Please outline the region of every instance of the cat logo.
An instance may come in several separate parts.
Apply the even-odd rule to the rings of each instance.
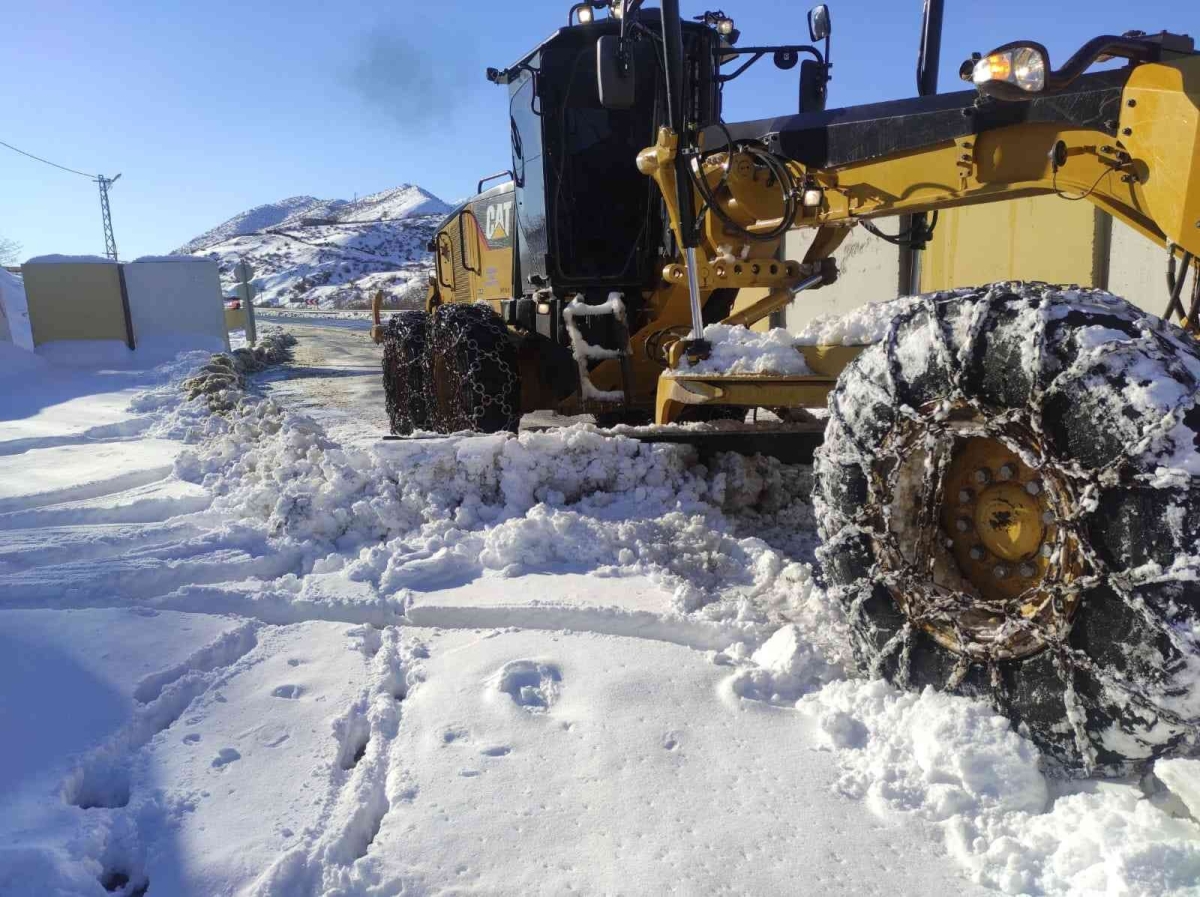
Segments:
[[[510,238],[512,220],[513,200],[509,200],[490,204],[486,209],[485,222],[485,237],[489,244],[506,241]]]

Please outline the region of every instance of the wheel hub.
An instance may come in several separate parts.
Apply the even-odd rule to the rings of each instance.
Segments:
[[[898,446],[897,457],[903,459],[891,478],[892,511],[889,524],[895,550],[882,552],[884,569],[907,570],[910,578],[893,586],[893,594],[904,613],[938,642],[955,653],[983,659],[1021,658],[1037,653],[1067,628],[1078,604],[1077,594],[1068,586],[1082,573],[1076,536],[1061,523],[1074,501],[1073,491],[1050,460],[1043,458],[1035,435],[1011,425],[1004,435],[987,433],[976,417],[963,416],[933,441],[914,427]]]
[[[1040,605],[1044,596],[1027,594],[1043,580],[1049,562],[1042,547],[1052,545],[1055,534],[1054,516],[1040,477],[1017,454],[995,439],[972,437],[957,446],[947,472],[941,524],[961,573],[985,600],[1011,601],[1022,597],[1025,605]],[[1030,607],[1022,607],[1023,616],[1031,615]]]
[[[974,523],[981,542],[987,552],[1009,561],[1018,561],[1036,552],[1042,543],[1044,528],[1042,521],[1043,509],[1035,498],[1029,495],[1021,485],[1005,483],[988,487],[975,505]]]

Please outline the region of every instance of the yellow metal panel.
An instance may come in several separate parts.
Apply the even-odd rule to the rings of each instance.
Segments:
[[[1067,201],[1053,195],[1023,198],[994,204],[971,206],[941,211],[933,239],[922,257],[921,290],[932,291],[1012,279],[1033,280],[1089,286],[1103,286],[1104,258],[1104,214],[1088,203]]]
[[[1126,86],[1120,120],[1121,140],[1133,158],[1136,182],[1124,188],[1141,208],[1146,208],[1158,229],[1175,242],[1195,255],[1200,255],[1200,55],[1180,59],[1169,65],[1141,65],[1134,69]]]
[[[22,272],[28,303],[31,329],[35,346],[58,340],[118,340],[125,343],[127,337],[126,319],[121,295],[118,265],[114,263],[47,263],[24,264]]]
[[[224,314],[225,325],[227,333],[236,330],[243,330],[247,327],[246,310],[243,308],[232,309],[225,307]]]

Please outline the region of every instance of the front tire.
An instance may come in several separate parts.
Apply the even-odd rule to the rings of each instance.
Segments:
[[[392,315],[387,324],[383,341],[383,378],[386,406],[392,434],[408,435],[417,430],[430,429],[429,315],[422,311],[409,310]]]
[[[1196,744],[1200,713],[1200,546],[1200,350],[1183,332],[1102,291],[1054,288],[1043,284],[1000,283],[989,287],[899,300],[887,339],[865,351],[843,374],[830,398],[830,423],[817,457],[814,501],[824,544],[819,552],[827,582],[848,613],[856,655],[865,669],[907,688],[934,687],[988,698],[1048,754],[1070,769],[1116,772]]]
[[[436,430],[447,433],[465,430],[485,433],[518,430],[521,414],[521,396],[517,352],[504,323],[490,307],[482,304],[446,304],[436,308],[432,318],[431,353],[433,419]]]

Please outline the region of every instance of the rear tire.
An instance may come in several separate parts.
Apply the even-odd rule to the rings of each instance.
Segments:
[[[932,687],[988,698],[1045,752],[1073,770],[1119,772],[1195,745],[1200,717],[1200,655],[1195,638],[1200,619],[1200,349],[1183,332],[1102,291],[1056,289],[1043,284],[1003,284],[900,301],[886,340],[869,348],[844,372],[832,394],[826,440],[816,456],[814,501],[824,546],[818,552],[830,589],[847,611],[856,656],[865,670],[908,688]],[[947,503],[977,501],[968,487],[947,495],[952,459],[971,440],[1017,452],[1046,491],[1045,543],[1021,562],[1021,571],[1049,570],[1002,610],[951,552],[955,533],[938,522]],[[1002,622],[985,634],[969,631],[982,612]],[[1016,577],[1016,562],[991,568],[1000,579]],[[911,447],[927,450],[929,462],[911,468]],[[1030,612],[1033,592],[1052,597]],[[965,538],[984,540],[995,534],[971,531]]]
[[[439,306],[433,313],[430,345],[431,355],[433,423],[436,430],[446,433],[467,430],[477,432],[517,431],[521,415],[521,397],[517,352],[504,323],[490,307],[482,304],[449,304]]]
[[[430,429],[429,315],[422,311],[404,311],[390,316],[383,340],[383,381],[387,411],[392,433],[396,435],[408,435],[417,430]]]

